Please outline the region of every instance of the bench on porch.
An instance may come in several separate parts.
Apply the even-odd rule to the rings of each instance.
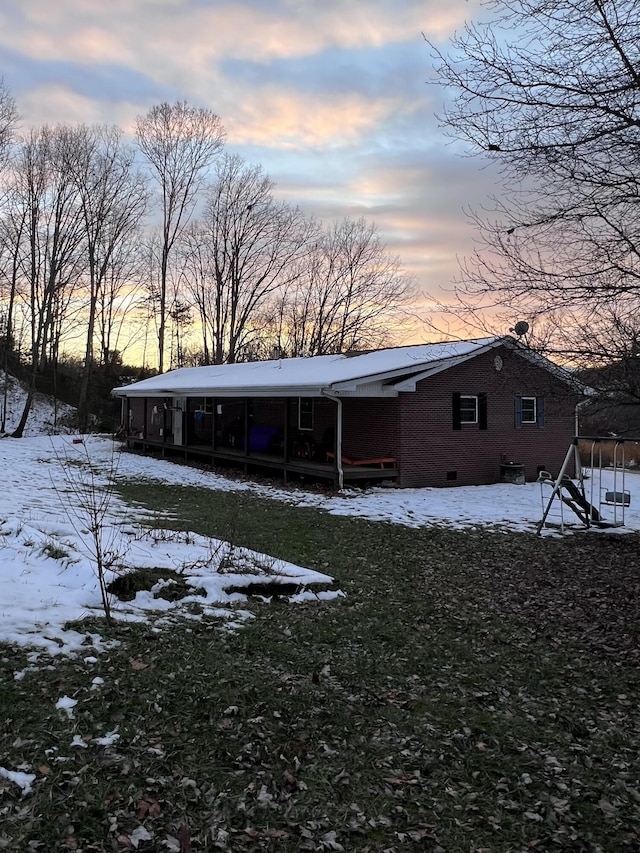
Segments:
[[[342,465],[346,466],[377,467],[381,468],[390,467],[395,467],[397,463],[397,458],[389,456],[385,457],[360,458],[356,459],[348,456],[343,453],[341,456]],[[331,461],[335,460],[335,453],[331,451],[327,451],[326,455],[327,461]]]

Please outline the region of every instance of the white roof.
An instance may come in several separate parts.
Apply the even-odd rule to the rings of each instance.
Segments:
[[[114,389],[114,395],[137,397],[175,395],[210,396],[284,396],[288,395],[319,396],[328,392],[348,396],[360,393],[375,396],[395,396],[399,390],[411,390],[418,379],[446,369],[499,345],[517,345],[511,337],[496,336],[481,339],[405,346],[368,352],[273,360],[177,369],[130,385]]]

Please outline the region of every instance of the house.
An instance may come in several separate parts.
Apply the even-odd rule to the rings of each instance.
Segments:
[[[485,339],[404,346],[375,351],[179,369],[113,390],[123,401],[122,417],[129,448],[221,464],[241,465],[245,471],[268,470],[319,479],[329,479],[339,486],[360,482],[388,480],[402,487],[490,484],[509,477],[513,471],[522,472],[528,480],[535,479],[541,469],[557,473],[575,432],[575,414],[579,391],[570,374],[509,337],[490,337]]]

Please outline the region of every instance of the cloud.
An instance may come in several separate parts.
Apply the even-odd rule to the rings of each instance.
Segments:
[[[373,130],[397,108],[398,102],[392,99],[372,101],[351,93],[340,96],[316,99],[311,110],[308,97],[295,92],[288,92],[269,87],[257,96],[250,96],[238,105],[238,111],[227,123],[230,141],[235,144],[252,144],[281,148],[318,147],[339,148],[360,143],[365,135]]]
[[[103,4],[66,0],[31,0],[5,16],[6,24],[0,34],[0,42],[35,58],[54,60],[72,57],[79,63],[114,62],[168,69],[182,63],[201,62],[204,55],[210,63],[226,57],[269,63],[275,59],[318,54],[330,47],[353,49],[376,47],[411,40],[424,31],[437,38],[447,34],[462,23],[465,10],[462,5],[408,0],[399,11],[397,2],[369,0],[365,3],[351,0],[326,0],[322,3],[294,0],[287,2],[194,2],[190,0],[115,0]]]
[[[109,0],[108,4],[73,0],[25,0],[0,9],[0,45],[6,82],[15,94],[25,124],[114,122],[132,135],[136,117],[155,103],[182,99],[218,112],[228,131],[228,149],[263,167],[278,184],[277,193],[310,213],[328,219],[360,215],[375,222],[391,251],[398,254],[424,290],[442,293],[458,272],[457,258],[471,251],[474,235],[462,208],[477,207],[492,188],[493,175],[479,171],[477,161],[459,159],[456,147],[447,145],[433,116],[441,94],[425,82],[431,75],[429,52],[421,33],[439,43],[460,27],[472,4],[448,0],[330,0],[320,3],[307,0]]]

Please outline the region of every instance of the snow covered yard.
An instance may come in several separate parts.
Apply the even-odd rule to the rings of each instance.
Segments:
[[[107,486],[110,471],[119,479],[248,492],[296,506],[316,508],[335,515],[351,516],[415,527],[434,525],[456,529],[493,527],[501,531],[533,531],[543,509],[541,487],[537,484],[402,490],[383,488],[326,495],[312,492],[241,482],[189,467],[120,451],[110,439],[88,435],[80,443],[65,435],[0,441],[0,467],[6,472],[0,502],[0,639],[54,652],[78,650],[85,636],[62,628],[65,623],[102,612],[89,519],[77,505],[77,491],[87,487],[90,467],[97,491]],[[142,508],[131,508],[113,493],[109,498],[102,531],[103,547],[109,558],[108,581],[131,569],[171,570],[183,576],[194,592],[171,602],[160,593],[171,581],[161,581],[150,591],[141,591],[129,602],[114,601],[114,616],[119,619],[137,619],[197,611],[240,619],[244,616],[237,603],[245,598],[238,590],[261,579],[301,588],[296,598],[335,596],[337,591],[316,591],[332,583],[329,576],[192,533],[148,529],[145,519],[149,514]],[[630,471],[625,474],[625,488],[631,492],[631,505],[626,510],[624,531],[640,530],[640,474]],[[613,481],[611,472],[604,472],[603,487]],[[564,523],[577,521],[565,508]],[[549,518],[557,520],[557,508]]]
[[[91,532],[91,505],[102,500],[109,473],[127,477],[147,475],[147,460],[117,451],[110,440],[93,436],[75,440],[68,436],[40,437],[17,440],[7,438],[0,442],[0,470],[5,472],[0,502],[0,640],[41,649],[53,654],[81,651],[87,635],[64,629],[66,623],[103,612],[96,568],[96,547]],[[147,591],[140,591],[128,602],[112,597],[113,617],[122,620],[157,619],[175,612],[193,616],[197,613],[220,615],[236,622],[248,615],[237,606],[245,597],[241,588],[263,581],[300,590],[289,599],[332,598],[340,592],[326,590],[333,580],[326,575],[203,536],[159,529],[162,519],[156,519],[154,530],[147,527],[144,511],[128,507],[114,494],[108,495],[100,523],[100,545],[106,564],[107,584],[127,571],[144,569],[176,573],[194,591],[174,600],[162,593],[173,581],[165,578]],[[164,465],[169,477],[180,473],[172,466]],[[94,646],[101,647],[100,637],[92,637]],[[124,463],[120,472],[115,469],[120,460]]]
[[[0,638],[46,648],[49,652],[75,647],[83,638],[70,632],[60,635],[64,623],[101,611],[93,549],[81,511],[74,507],[65,472],[72,471],[74,487],[85,482],[89,463],[93,468],[97,489],[106,486],[109,472],[114,465],[117,478],[226,490],[244,490],[301,507],[314,507],[336,515],[355,516],[414,527],[436,525],[459,529],[492,526],[504,531],[533,531],[542,514],[542,493],[539,484],[400,490],[382,488],[331,495],[241,482],[169,462],[118,451],[110,439],[89,435],[80,444],[65,436],[0,441],[0,464],[6,473],[0,503]],[[255,574],[272,574],[277,581],[307,585],[331,583],[331,578],[272,558],[234,549],[228,544],[191,534],[151,532],[144,525],[145,510],[128,508],[116,495],[111,495],[103,533],[113,563],[110,578],[128,569],[156,568],[186,572],[189,584],[207,591],[172,603],[153,595],[157,590],[138,594],[132,602],[116,605],[117,618],[137,618],[194,604],[209,608],[242,598],[238,593],[226,594],[225,589],[255,582]],[[631,506],[626,509],[624,531],[640,530],[640,474],[630,471],[625,474],[625,488],[631,492]],[[229,564],[232,559],[249,567],[249,572],[219,571],[220,562]],[[565,508],[565,524],[577,521]],[[612,472],[605,472],[603,483],[612,480]],[[558,520],[557,508],[549,518]]]
[[[434,525],[457,529],[493,526],[506,532],[534,532],[543,512],[543,499],[550,492],[546,485],[543,491],[538,483],[515,485],[503,483],[485,486],[441,488],[399,489],[380,487],[363,490],[346,490],[341,493],[322,493],[236,480],[169,461],[123,452],[118,467],[118,477],[141,478],[152,482],[209,488],[220,491],[231,490],[245,490],[262,497],[270,498],[303,507],[318,508],[331,514],[357,517],[415,527]],[[625,524],[621,532],[640,530],[640,471],[626,470],[624,488],[631,493],[631,502],[625,513]],[[107,439],[91,438],[89,445],[91,455],[98,464],[107,465],[111,454],[112,443]],[[596,484],[604,490],[614,488],[613,472],[604,470],[601,483]],[[563,516],[566,525],[580,528],[578,520],[566,509]],[[549,521],[559,521],[559,513],[554,506]],[[613,510],[604,508],[604,516],[613,519]],[[621,489],[619,473],[616,489]]]

